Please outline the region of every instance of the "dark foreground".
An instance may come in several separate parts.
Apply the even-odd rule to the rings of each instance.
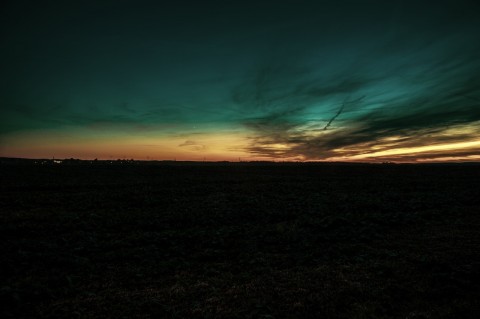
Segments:
[[[364,166],[310,165],[288,166],[284,165],[142,166],[56,166],[0,165],[1,318],[35,317],[102,318],[438,318],[478,318],[480,308],[480,166],[422,166],[374,165]]]

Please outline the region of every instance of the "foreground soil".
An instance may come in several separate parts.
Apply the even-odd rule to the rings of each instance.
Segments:
[[[378,318],[476,318],[480,312],[480,166],[360,165],[217,165],[69,165],[44,166],[24,165],[0,165],[0,293],[2,318]]]

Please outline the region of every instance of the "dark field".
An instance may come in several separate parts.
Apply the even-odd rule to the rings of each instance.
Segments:
[[[153,166],[131,165],[58,165],[54,166],[0,165],[1,253],[1,318],[46,317],[91,318],[427,318],[478,318],[480,309],[480,166],[351,165],[163,165]]]

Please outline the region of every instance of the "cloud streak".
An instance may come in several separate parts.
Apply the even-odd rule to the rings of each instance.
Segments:
[[[297,79],[285,76],[276,71],[274,80],[269,84],[269,78],[262,74],[260,85],[255,82],[250,107],[263,115],[243,121],[252,132],[247,151],[259,157],[314,160],[369,158],[366,154],[379,154],[378,149],[412,148],[412,152],[421,145],[426,145],[480,139],[480,130],[474,128],[480,119],[480,61],[477,57],[447,50],[440,55],[438,51],[418,52],[418,58],[431,55],[431,60],[425,65],[417,65],[414,58],[409,64],[402,63],[403,72],[380,77],[362,69],[343,74],[344,78],[314,79],[305,80],[308,70]],[[462,156],[479,154],[478,146],[472,144],[471,150],[462,150]],[[285,83],[278,92],[272,92],[273,83],[283,82],[293,83],[290,87]],[[328,114],[341,97],[343,101],[335,113],[328,118]],[[454,154],[455,150],[446,148],[434,155]],[[396,160],[413,159],[406,153],[395,156]],[[479,45],[463,44],[462,48],[468,52]],[[378,70],[379,66],[373,59],[369,65],[371,70]],[[356,100],[348,101],[353,94],[363,95]],[[345,118],[334,127],[330,126],[338,121],[340,114]],[[317,129],[323,121],[323,129]]]
[[[192,151],[202,151],[206,149],[206,145],[202,144],[195,141],[187,140],[186,141],[178,145],[180,147],[185,148]]]

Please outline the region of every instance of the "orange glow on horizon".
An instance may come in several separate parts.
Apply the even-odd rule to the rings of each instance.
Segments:
[[[166,160],[191,161],[255,161],[259,160],[276,161],[313,161],[332,162],[336,161],[353,162],[378,162],[382,161],[405,162],[476,161],[480,160],[480,140],[476,140],[419,146],[406,146],[401,136],[386,137],[373,143],[358,144],[342,148],[333,149],[328,156],[316,158],[307,158],[301,154],[295,155],[290,152],[291,145],[281,143],[261,144],[272,155],[268,156],[249,152],[252,141],[247,132],[235,131],[174,134],[169,135],[160,133],[141,136],[120,132],[116,135],[95,135],[90,131],[64,131],[61,135],[57,132],[27,132],[12,134],[2,137],[0,144],[0,156],[5,157],[34,158],[52,158],[105,159]],[[456,128],[454,133],[465,132],[466,128]],[[446,130],[442,134],[450,133]]]

